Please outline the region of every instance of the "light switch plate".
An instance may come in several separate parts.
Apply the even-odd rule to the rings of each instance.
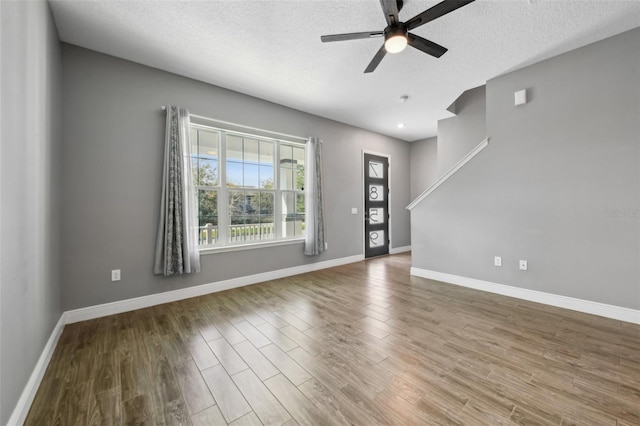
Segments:
[[[354,207],[355,208],[351,208],[351,213],[352,215],[356,215],[358,213],[358,209]]]

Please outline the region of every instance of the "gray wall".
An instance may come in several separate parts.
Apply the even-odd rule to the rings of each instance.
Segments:
[[[437,138],[433,137],[413,142],[410,145],[410,195],[411,201],[415,199],[437,179],[437,167],[438,151]]]
[[[489,146],[412,211],[413,266],[420,268],[635,309],[640,308],[640,219],[637,215],[640,203],[640,29],[636,29],[497,78],[487,82],[487,134],[490,138]],[[524,88],[529,90],[530,103],[514,107],[514,92]],[[518,259],[528,259],[529,271],[518,271]],[[503,257],[503,268],[492,267],[495,254]],[[622,216],[612,218],[608,211]]]
[[[224,89],[63,43],[63,202],[63,297],[65,309],[72,309],[175,289],[363,253],[362,206],[363,193],[361,159],[363,149],[389,154],[391,158],[392,247],[410,245],[409,213],[404,208],[409,202],[409,147],[408,143],[311,115]],[[202,271],[199,275],[166,278],[152,275],[154,246],[157,227],[163,152],[164,114],[159,108],[166,103],[188,107],[192,113],[263,129],[303,136],[317,136],[323,139],[324,173],[328,251],[319,257],[304,257],[301,244],[202,256]],[[122,281],[110,282],[110,269],[122,268]],[[357,207],[359,215],[350,215],[351,207]]]
[[[60,46],[48,5],[44,2],[11,2],[1,1],[0,6],[1,97],[0,190],[0,312],[0,424],[6,424],[51,333],[61,314],[59,260],[59,171],[61,144],[60,125]]]
[[[411,161],[410,165],[411,173],[411,200],[415,199],[439,177],[446,172],[458,161],[486,137],[486,86],[480,86],[464,92],[454,101],[449,109],[455,112],[456,116],[438,121],[438,136],[411,143]]]
[[[485,85],[465,91],[453,104],[457,116],[438,121],[437,150],[437,177],[442,175],[483,140],[486,136],[486,92]]]

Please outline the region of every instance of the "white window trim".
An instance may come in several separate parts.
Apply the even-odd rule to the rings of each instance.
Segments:
[[[280,190],[280,151],[279,147],[280,143],[291,145],[297,145],[307,149],[305,138],[268,131],[205,118],[197,115],[198,119],[189,126],[199,129],[217,131],[220,135],[218,150],[219,171],[218,176],[218,186],[208,188],[218,192],[218,227],[220,238],[229,239],[226,231],[227,223],[224,227],[220,225],[220,217],[228,217],[228,203],[220,203],[223,192],[227,193],[229,189],[225,187],[226,177],[226,138],[229,133],[245,137],[249,137],[276,142],[274,170],[274,182],[276,186],[274,190],[265,190],[274,193],[274,223],[276,236],[282,234],[282,222],[275,217],[282,217],[281,208],[278,203],[278,194],[289,193],[296,193],[300,191]],[[305,236],[298,236],[291,238],[282,238],[271,240],[235,243],[228,243],[221,245],[214,245],[198,246],[200,255],[203,255],[252,249],[288,245],[305,242]],[[246,133],[241,130],[235,130],[241,127],[255,132],[254,134]],[[284,136],[283,138],[275,138],[264,134],[270,134]],[[223,126],[203,123],[207,121],[214,123],[223,123]],[[259,187],[255,191],[262,191]],[[302,191],[305,196],[307,191]],[[307,170],[305,165],[305,175]]]
[[[303,244],[305,240],[302,236],[301,237],[296,238],[254,242],[246,244],[232,244],[221,246],[204,246],[199,249],[199,254],[204,255],[227,252],[240,251],[254,249],[265,248],[297,244]]]

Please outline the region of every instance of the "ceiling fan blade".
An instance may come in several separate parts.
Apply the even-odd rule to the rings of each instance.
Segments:
[[[380,1],[387,24],[390,25],[395,24],[399,22],[398,16],[398,12],[397,0],[380,0]]]
[[[406,22],[408,30],[411,30],[451,12],[476,0],[445,0],[440,3],[417,15]]]
[[[351,40],[360,39],[364,39],[378,37],[383,36],[384,33],[381,31],[374,31],[370,32],[366,32],[350,33],[331,35],[325,35],[321,36],[321,42],[330,42]]]
[[[377,67],[386,54],[386,50],[384,44],[382,46],[373,58],[365,70],[364,73],[370,73],[374,71]]]
[[[421,51],[437,58],[441,57],[448,49],[433,42],[416,35],[409,33],[407,34],[408,40],[408,44],[413,47]]]

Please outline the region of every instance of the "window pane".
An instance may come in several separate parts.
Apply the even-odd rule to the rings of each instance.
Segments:
[[[305,194],[298,193],[296,196],[296,215],[297,213],[296,219],[300,224],[300,229],[301,233],[300,236],[305,235],[306,220],[305,209]]]
[[[259,151],[260,149],[259,161],[261,165],[269,165],[273,166],[275,161],[274,156],[274,143],[266,141],[260,141]]]
[[[297,164],[295,170],[294,169],[295,177],[295,189],[298,190],[304,190],[305,180],[305,169],[303,165]]]
[[[293,158],[292,147],[289,145],[280,144],[280,162],[283,166],[286,164],[291,165]]]
[[[192,156],[191,159],[192,170],[192,174],[194,185],[200,185],[198,165],[198,161],[199,161],[197,156]]]
[[[295,193],[291,192],[282,192],[282,214],[284,215],[295,214]]]
[[[198,190],[199,215],[200,219],[205,221],[212,217],[218,217],[217,195],[217,191],[213,190]],[[202,222],[199,223],[202,225]]]
[[[304,186],[304,164],[305,150],[303,147],[281,144],[280,147],[280,189],[285,190],[295,190],[293,189],[303,190]]]
[[[227,159],[236,160],[242,161],[243,157],[243,141],[241,137],[234,135],[227,135],[226,142],[226,149]]]
[[[229,239],[231,243],[251,241],[257,241],[275,238],[275,227],[273,221],[273,193],[253,191],[231,191],[229,195],[229,202],[230,224],[228,229]]]
[[[190,135],[191,153],[194,157],[198,155],[198,130],[196,129],[191,128],[190,131]]]
[[[245,161],[244,166],[244,175],[243,186],[250,188],[259,188],[259,166],[256,164],[246,163]]]
[[[229,224],[228,241],[231,242],[244,241],[241,237],[240,232],[244,223],[244,213],[247,209],[244,197],[244,191],[229,191]]]
[[[192,147],[192,168],[194,184],[201,186],[218,186],[218,153],[220,136],[218,132],[191,128],[190,135]]]
[[[219,132],[214,132],[202,130],[199,130],[199,157],[218,158],[219,140]]]
[[[275,189],[274,184],[274,178],[273,174],[274,172],[274,168],[271,164],[270,166],[260,165],[259,171],[260,175],[260,188],[267,189]]]
[[[243,145],[242,138],[234,135],[227,135],[226,142],[226,154],[227,158],[226,165],[226,183],[227,187],[241,187],[243,183],[243,165],[242,161],[243,157]]]
[[[200,158],[198,166],[197,176],[198,174],[197,184],[204,186],[218,186],[218,163],[217,159]]]
[[[199,245],[210,245],[218,242],[218,224],[217,191],[205,190],[199,190],[198,193],[199,219]]]
[[[258,163],[259,158],[258,153],[258,144],[259,146],[258,140],[245,138],[244,141],[244,161],[252,163]]]
[[[305,158],[305,149],[301,147],[293,147],[293,156],[294,164],[301,166],[304,166]]]
[[[273,216],[274,212],[274,194],[271,192],[258,192],[259,208],[259,212],[262,218],[268,218],[269,216]]]
[[[298,215],[296,212],[296,193],[290,192],[282,193],[282,238],[289,238],[303,236],[303,222],[302,218],[305,215]]]
[[[226,177],[227,187],[241,187],[243,180],[243,164],[240,162],[227,160]]]
[[[229,191],[229,214],[233,223],[244,223],[244,216],[246,212],[251,210],[251,206],[247,201],[244,195],[244,191],[240,190],[241,191]]]
[[[244,191],[244,200],[245,204],[242,208],[244,211],[244,225],[250,225],[259,224],[260,210],[258,192],[252,191]],[[257,233],[259,237],[259,227],[245,227],[244,237],[251,240],[256,239]]]
[[[267,240],[275,238],[274,207],[274,194],[269,192],[261,192],[258,194],[259,204],[260,240]]]
[[[282,238],[288,238],[301,237],[305,234],[303,233],[304,227],[303,221],[304,215],[299,215],[293,214],[291,215],[283,215],[282,220],[282,234],[283,232]]]
[[[259,176],[260,188],[269,189],[274,189],[274,142],[261,141],[259,146],[260,152],[259,156],[260,160],[260,174]]]
[[[286,167],[280,167],[280,189],[285,190],[294,190],[294,170],[290,168]]]

